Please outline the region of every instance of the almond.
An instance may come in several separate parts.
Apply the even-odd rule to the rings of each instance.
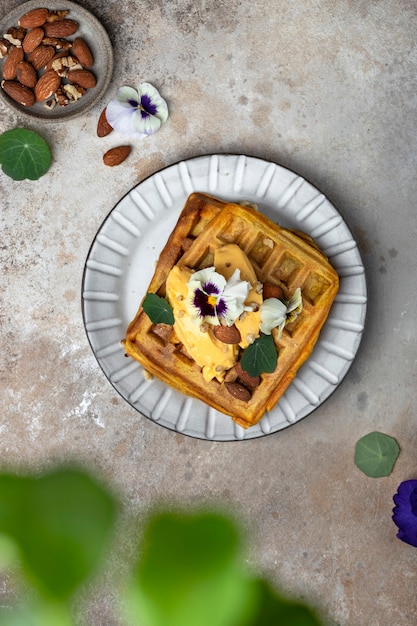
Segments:
[[[241,339],[241,335],[239,330],[235,325],[229,326],[218,325],[214,327],[213,332],[216,338],[223,343],[230,344],[236,344],[240,343]]]
[[[47,22],[44,26],[44,32],[47,37],[59,37],[57,38],[67,37],[73,34],[77,31],[79,26],[78,22],[70,19],[64,18],[64,19],[52,22]]]
[[[80,37],[76,37],[73,42],[72,47],[74,54],[78,59],[81,65],[85,67],[91,67],[94,63],[94,59],[91,51],[87,43]]]
[[[106,116],[106,109],[103,109],[103,110],[100,115],[97,126],[97,136],[100,137],[104,137],[110,134],[113,130],[112,126],[109,123]]]
[[[1,84],[4,91],[15,101],[24,106],[32,106],[35,102],[35,96],[32,90],[26,86],[21,84],[17,81],[10,81],[4,80]]]
[[[103,157],[103,161],[105,165],[112,167],[118,165],[124,161],[131,152],[131,146],[126,145],[122,146],[118,146],[111,149],[106,152]]]
[[[27,29],[36,27],[41,26],[46,22],[48,14],[48,8],[36,8],[25,13],[19,20],[17,25]]]
[[[250,375],[244,370],[239,362],[235,364],[235,369],[237,376],[242,384],[250,389],[254,389],[260,385],[261,379],[259,375],[255,377]]]
[[[22,45],[24,52],[28,54],[41,44],[44,36],[44,30],[40,27],[36,27],[29,31],[28,31],[23,40]]]
[[[27,60],[34,68],[37,71],[45,67],[55,54],[55,49],[51,46],[45,46],[41,45],[36,48],[27,56]]]
[[[15,47],[9,53],[4,63],[3,70],[3,78],[6,80],[12,80],[16,78],[17,66],[22,61],[24,57],[24,53],[23,48],[19,48]]]
[[[281,299],[284,295],[282,288],[278,285],[271,283],[266,282],[263,286],[263,299],[265,300],[271,298]]]
[[[16,75],[18,81],[24,85],[30,88],[34,88],[36,84],[37,80],[37,75],[35,70],[31,64],[25,61],[21,61],[18,65]]]
[[[35,89],[35,93],[36,101],[39,102],[45,101],[49,98],[55,93],[59,86],[61,81],[60,77],[52,70],[47,70],[40,78],[36,84]]]
[[[97,83],[96,77],[91,71],[82,69],[74,69],[69,72],[67,77],[70,82],[75,83],[87,89],[95,87]]]
[[[244,402],[248,402],[251,398],[251,394],[249,390],[243,385],[236,382],[225,382],[224,385],[227,391],[236,399]]]

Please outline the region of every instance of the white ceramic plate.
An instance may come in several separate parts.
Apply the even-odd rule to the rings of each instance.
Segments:
[[[82,98],[63,107],[56,105],[51,111],[45,107],[45,102],[37,103],[31,107],[25,107],[12,100],[0,87],[0,97],[6,105],[18,111],[20,115],[29,118],[50,120],[55,122],[68,120],[80,116],[93,107],[104,94],[110,82],[113,70],[113,52],[111,43],[106,31],[98,19],[80,5],[70,1],[50,0],[40,3],[36,0],[30,0],[17,7],[1,20],[0,27],[1,37],[11,27],[16,26],[20,17],[29,11],[41,7],[45,7],[52,11],[62,10],[64,9],[69,11],[67,18],[77,21],[79,25],[77,32],[67,39],[72,41],[77,36],[84,38],[91,50],[94,58],[94,65],[89,69],[96,75],[97,83],[95,87],[87,90]],[[0,63],[0,75],[2,75],[3,59]]]
[[[295,423],[319,407],[340,384],[356,355],[364,328],[367,298],[364,269],[356,243],[342,217],[325,196],[303,178],[274,163],[242,155],[210,155],[190,159],[168,167],[156,173],[136,186],[115,206],[99,229],[88,254],[83,280],[83,312],[86,331],[93,351],[108,380],[128,403],[148,418],[172,430],[203,439],[223,441],[249,439],[276,432]],[[235,424],[230,418],[199,401],[185,396],[156,379],[146,380],[141,366],[134,360],[125,356],[121,341],[146,291],[160,252],[175,224],[188,195],[194,191],[210,193],[223,200],[240,202],[246,200],[256,203],[260,211],[285,227],[297,228],[312,236],[330,260],[340,277],[340,289],[311,357],[304,364],[278,404],[256,425],[246,430]]]

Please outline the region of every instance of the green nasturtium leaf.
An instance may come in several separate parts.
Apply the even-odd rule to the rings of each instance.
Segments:
[[[372,432],[359,439],[356,445],[354,461],[357,467],[368,476],[376,478],[381,477],[388,476],[392,470],[400,451],[397,441],[392,437],[379,432]]]
[[[6,131],[0,135],[0,163],[4,173],[13,179],[18,181],[26,179],[36,180],[45,174],[48,170],[50,166],[52,157],[50,149],[47,143],[37,132],[23,128],[17,128]]]
[[[143,309],[153,323],[164,323],[169,325],[173,325],[175,320],[174,319],[172,308],[166,299],[157,295],[158,294],[148,293],[144,299],[142,305]]]
[[[277,365],[278,356],[276,347],[272,335],[261,335],[244,351],[241,360],[241,367],[251,376],[256,377],[263,373],[273,373]]]

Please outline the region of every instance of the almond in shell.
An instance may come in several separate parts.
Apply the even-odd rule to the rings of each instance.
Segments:
[[[27,32],[23,41],[22,42],[22,47],[26,54],[28,54],[31,52],[41,44],[43,37],[43,30],[39,25],[37,28],[33,28]]]
[[[48,62],[52,59],[55,54],[55,49],[51,46],[46,46],[40,45],[27,55],[27,61],[33,66],[36,71],[38,71],[46,66]]]
[[[52,96],[56,91],[60,84],[61,80],[57,73],[53,70],[48,70],[42,75],[36,84],[34,92],[35,92],[35,97],[37,102],[41,102],[46,100]]]
[[[18,65],[16,75],[18,81],[24,85],[30,88],[34,88],[38,80],[36,71],[31,64],[25,61],[21,61]]]
[[[64,19],[52,22],[48,22],[43,26],[46,37],[53,37],[64,38],[73,35],[77,31],[79,26],[78,22],[70,19],[64,18]]]
[[[24,53],[23,48],[19,47],[19,48],[16,47],[11,49],[4,63],[3,70],[3,78],[6,80],[12,80],[16,78],[17,72],[17,68],[18,64],[22,61],[24,57]]]
[[[81,69],[73,69],[68,73],[67,77],[70,82],[75,83],[87,89],[92,88],[96,86],[97,82],[95,75],[89,70]]]
[[[120,164],[127,158],[131,151],[131,146],[127,145],[119,146],[112,148],[106,152],[103,156],[103,160],[104,164],[111,167],[116,166]]]
[[[18,25],[24,28],[28,29],[37,27],[42,25],[46,22],[49,10],[46,8],[36,8],[29,11],[22,15],[18,22]]]
[[[35,102],[35,96],[32,90],[26,86],[21,84],[17,81],[12,81],[2,80],[1,86],[8,96],[21,105],[31,107]]]
[[[94,65],[94,60],[93,55],[88,45],[85,40],[80,37],[76,37],[73,42],[72,49],[74,54],[77,58],[82,66],[86,67],[90,67]]]

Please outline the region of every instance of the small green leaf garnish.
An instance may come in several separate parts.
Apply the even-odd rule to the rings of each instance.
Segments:
[[[263,373],[273,373],[276,367],[278,358],[276,346],[272,335],[260,335],[244,352],[240,363],[242,368],[251,376],[256,377]]]
[[[372,432],[359,439],[356,445],[354,461],[357,467],[368,476],[376,478],[381,477],[388,476],[392,470],[400,451],[397,441],[392,437],[379,432]]]
[[[22,128],[17,128],[6,131],[0,135],[0,163],[5,174],[13,179],[18,181],[26,179],[36,180],[45,174],[48,170],[52,160],[50,148],[44,139],[36,132]]]
[[[143,309],[153,323],[164,323],[169,325],[173,325],[175,320],[174,319],[172,308],[168,301],[164,298],[152,293],[148,293],[144,299],[142,305]]]

